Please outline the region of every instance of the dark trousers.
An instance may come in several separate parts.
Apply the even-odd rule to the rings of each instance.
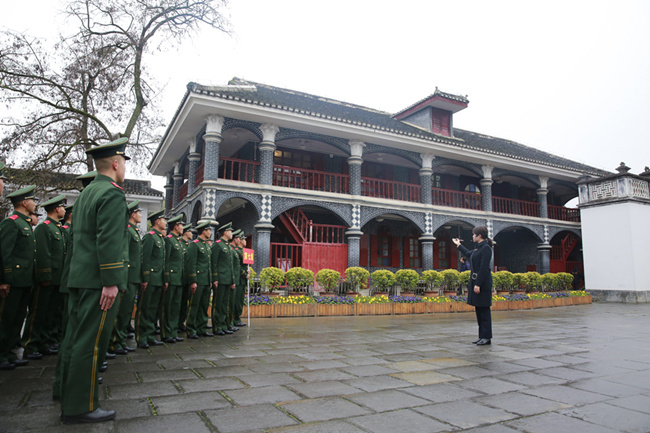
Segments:
[[[481,339],[492,339],[492,330],[491,313],[489,305],[488,307],[475,307],[476,314],[479,331],[478,336]]]
[[[20,334],[27,311],[27,306],[31,291],[31,287],[16,287],[11,285],[9,294],[4,298],[0,298],[0,362],[6,361],[10,362],[17,359],[16,355],[11,351],[20,340]]]

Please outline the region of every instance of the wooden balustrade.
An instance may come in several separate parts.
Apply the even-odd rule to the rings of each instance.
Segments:
[[[349,175],[313,170],[287,166],[274,165],[273,170],[273,185],[291,188],[319,191],[343,194],[349,194]]]
[[[540,217],[540,203],[521,200],[511,199],[500,197],[493,197],[492,200],[493,212],[519,215],[535,217]]]
[[[361,179],[361,195],[365,196],[413,202],[420,202],[420,195],[421,185],[410,184],[405,183],[371,178],[363,177]]]
[[[482,210],[482,195],[476,193],[461,191],[446,190],[444,189],[432,188],[432,204],[436,205],[475,210]]]
[[[569,208],[560,206],[548,205],[548,218],[552,219],[571,222],[580,222],[580,213],[579,209],[575,208]]]

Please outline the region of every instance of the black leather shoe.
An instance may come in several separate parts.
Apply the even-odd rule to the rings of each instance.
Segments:
[[[20,367],[28,365],[29,361],[25,359],[17,359],[10,362],[17,366],[15,367]]]
[[[222,331],[226,334],[233,334],[233,331],[229,330],[231,329],[226,329],[228,330]]]
[[[213,333],[207,332],[205,333],[204,333],[200,336],[205,337],[213,337],[214,335]]]
[[[491,340],[489,339],[481,339],[475,344],[478,346],[486,345],[490,345],[491,344]]]
[[[133,333],[128,333],[127,336],[128,339],[133,339],[135,338],[135,334]]]
[[[99,368],[99,372],[103,372],[102,373],[107,371],[108,365],[106,364],[104,364]]]
[[[55,344],[51,344],[49,347],[50,350],[58,351],[59,349],[59,344],[57,343],[53,343]]]
[[[106,355],[105,359],[112,360],[116,358],[118,356],[114,353],[106,353]]]
[[[129,352],[125,349],[120,347],[114,350],[113,353],[117,355],[125,355]]]
[[[246,324],[242,322],[239,322],[234,324],[236,327],[243,327],[247,326]]]
[[[158,346],[163,345],[163,342],[162,342],[158,340],[154,340],[147,343],[151,346]]]
[[[176,342],[180,342],[184,341],[184,338],[180,337],[177,337],[175,338]]]
[[[114,419],[116,415],[116,412],[111,410],[105,410],[98,408],[97,410],[80,415],[70,416],[66,415],[62,415],[61,418],[64,424],[68,425],[72,424],[93,423],[97,423],[106,421]]]
[[[126,329],[127,332],[130,333],[135,333],[135,328],[133,326],[129,325],[128,325]]]
[[[40,352],[41,354],[45,356],[56,355],[58,354],[58,350],[48,347]]]
[[[143,344],[139,344],[138,347],[143,349],[147,349],[149,348],[149,344],[145,343],[141,343]]]
[[[6,362],[6,361],[0,363],[0,370],[12,370],[16,368],[16,366],[14,363]]]
[[[187,338],[192,339],[197,339],[199,338],[197,334],[191,334],[187,336],[189,337]]]
[[[480,341],[482,340],[480,339],[473,341],[472,344],[476,344]]]
[[[232,331],[235,332],[236,332],[240,329],[236,327],[232,327],[228,329]]]
[[[127,346],[126,348],[125,346],[125,350],[128,352],[133,352],[137,349],[136,348]]]
[[[99,384],[102,384],[103,382],[103,377],[98,377],[97,381],[98,381]]]
[[[153,333],[156,335],[160,335],[161,331],[160,332],[160,328],[156,328],[155,332]]]
[[[168,337],[168,338],[163,339],[164,343],[174,344],[176,343],[176,339],[174,338]]]
[[[30,360],[41,360],[43,356],[40,352],[34,352],[26,355],[27,359]]]
[[[220,330],[216,332],[215,335],[217,335],[221,336],[225,335],[225,332]]]

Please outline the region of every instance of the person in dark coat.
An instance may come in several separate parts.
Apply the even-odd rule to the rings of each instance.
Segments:
[[[486,226],[478,226],[473,229],[473,240],[477,247],[472,251],[463,246],[458,238],[452,239],[463,256],[469,257],[471,275],[468,293],[468,298],[467,303],[475,307],[479,331],[478,339],[472,343],[479,345],[487,345],[491,344],[492,335],[491,316],[490,308],[492,301],[492,274],[491,270],[492,248],[493,242],[488,236],[488,231]]]

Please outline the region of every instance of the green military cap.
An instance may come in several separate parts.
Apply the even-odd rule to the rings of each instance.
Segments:
[[[192,229],[192,224],[190,223],[191,224],[184,225],[183,228],[183,233],[185,233],[187,231]]]
[[[40,207],[38,204],[35,208],[34,212],[31,212],[30,215],[38,216],[39,217],[43,215],[40,212]]]
[[[242,239],[246,238],[246,236],[243,230],[241,230],[239,234],[236,236]]]
[[[69,212],[73,210],[73,208],[74,204],[72,204],[65,206],[66,213],[67,212]]]
[[[42,207],[48,212],[60,206],[65,206],[67,200],[64,194],[62,194],[49,200],[45,202],[40,205]]]
[[[76,178],[76,179],[81,181],[84,187],[88,186],[95,178],[97,176],[97,172],[98,171],[94,170],[81,175],[77,177]]]
[[[241,229],[238,229],[232,232],[232,236],[235,237],[241,233]]]
[[[139,211],[140,209],[139,205],[140,201],[141,200],[136,200],[128,204],[128,208],[129,214]]]
[[[108,157],[116,155],[122,156],[127,160],[131,159],[125,153],[125,148],[128,142],[128,137],[122,137],[118,139],[106,144],[94,147],[90,149],[86,150],[86,154],[90,155],[95,159]]]
[[[35,185],[31,185],[24,188],[18,190],[6,196],[14,204],[15,204],[24,200],[32,199],[36,200],[36,197],[34,193],[36,187]]]
[[[6,177],[4,172],[5,168],[5,163],[2,161],[0,161],[0,179],[7,180],[8,178]]]
[[[209,221],[204,221],[196,226],[196,229],[199,234],[203,231],[211,228],[211,222]]]
[[[232,232],[232,222],[230,222],[219,228],[219,230],[220,232],[228,230],[231,230]]]
[[[184,224],[183,217],[183,215],[181,214],[167,220],[167,223],[171,225],[179,224]]]
[[[164,209],[158,210],[160,211],[155,212],[148,216],[148,220],[153,224],[156,220],[160,218],[164,218],[164,214],[165,210]]]

